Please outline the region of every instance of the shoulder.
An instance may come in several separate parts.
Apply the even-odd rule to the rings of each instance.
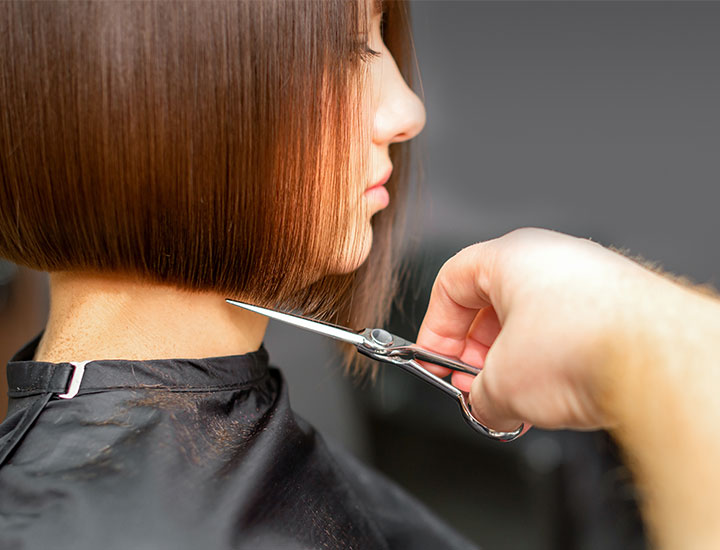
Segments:
[[[337,444],[330,441],[326,444],[333,461],[368,515],[392,549],[411,549],[415,550],[430,549],[436,550],[443,549],[477,550],[476,546],[472,544],[442,521],[416,499],[394,482],[372,468],[362,463]]]

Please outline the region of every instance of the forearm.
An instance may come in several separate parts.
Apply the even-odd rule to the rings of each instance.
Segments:
[[[471,382],[470,397],[477,418],[495,429],[512,429],[520,420],[549,429],[609,427],[624,450],[642,493],[644,513],[654,537],[662,550],[720,549],[720,490],[720,303],[713,297],[678,284],[596,244],[554,232],[524,228],[494,240],[468,247],[446,262],[436,281],[417,342],[431,349],[483,365],[483,372]]]
[[[631,290],[640,307],[632,313],[626,312],[618,327],[621,331],[608,355],[605,405],[616,437],[625,452],[641,491],[644,513],[652,534],[661,550],[720,548],[720,435],[717,428],[720,415],[720,301],[653,275],[652,282]]]

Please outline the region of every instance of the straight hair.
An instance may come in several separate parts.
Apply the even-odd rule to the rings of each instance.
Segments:
[[[395,168],[387,187],[391,197],[390,206],[372,217],[373,245],[367,260],[351,272],[337,273],[337,259],[359,246],[351,229],[359,223],[362,189],[367,183],[371,120],[363,91],[368,77],[366,35],[370,27],[365,0],[283,1],[25,1],[3,1],[0,33],[0,257],[42,271],[81,271],[124,274],[193,291],[214,291],[270,307],[289,310],[357,328],[382,324],[387,318],[400,274],[404,204],[407,191],[407,144],[394,144],[390,152]],[[406,3],[392,0],[384,4],[384,38],[406,80],[411,83],[410,30]]]

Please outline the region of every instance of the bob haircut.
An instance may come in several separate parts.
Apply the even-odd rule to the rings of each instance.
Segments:
[[[195,291],[211,290],[272,307],[295,310],[349,326],[369,326],[384,322],[397,288],[407,173],[405,144],[394,144],[391,153],[395,169],[387,187],[392,199],[389,207],[372,217],[373,245],[367,260],[357,269],[335,272],[333,262],[356,245],[351,227],[357,223],[362,190],[367,184],[371,120],[363,92],[367,71],[369,12],[365,0],[284,1],[129,1],[103,2],[81,1],[12,1],[1,4],[0,33],[0,256],[37,270],[119,273]],[[410,30],[405,2],[389,1],[384,6],[383,36],[406,80],[410,83]]]

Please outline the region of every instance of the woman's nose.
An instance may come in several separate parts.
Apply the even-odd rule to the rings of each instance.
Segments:
[[[417,95],[409,88],[389,51],[385,49],[381,59],[382,71],[377,108],[375,114],[373,134],[373,142],[378,145],[384,145],[409,140],[419,134],[425,124],[426,116],[424,105]]]

